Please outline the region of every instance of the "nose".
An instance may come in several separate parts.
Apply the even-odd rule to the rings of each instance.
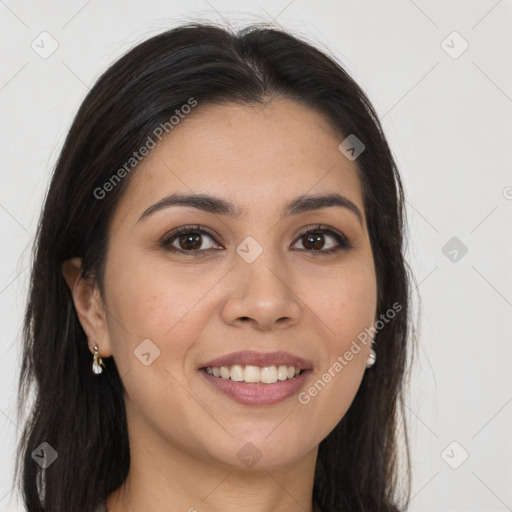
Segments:
[[[299,322],[301,313],[301,301],[294,290],[293,273],[291,269],[287,268],[284,261],[276,254],[269,250],[264,250],[255,260],[250,263],[237,255],[227,283],[226,298],[222,308],[222,318],[226,324],[240,327],[249,324],[255,329],[259,331],[287,328],[295,325]]]

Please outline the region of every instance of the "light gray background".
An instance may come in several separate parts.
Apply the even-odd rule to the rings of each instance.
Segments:
[[[110,63],[141,40],[188,19],[229,20],[234,27],[272,19],[335,55],[363,88],[376,107],[400,169],[406,187],[410,240],[407,255],[417,280],[422,310],[417,354],[407,404],[414,471],[411,511],[512,511],[512,458],[510,438],[512,419],[511,353],[512,259],[510,222],[512,214],[511,136],[512,88],[511,1],[351,1],[261,0],[255,3],[226,0],[170,1],[140,1],[20,2],[0,0],[0,45],[1,167],[0,214],[1,235],[0,300],[1,350],[0,369],[0,512],[22,511],[12,487],[13,447],[20,428],[16,425],[15,392],[19,367],[20,331],[26,296],[30,251],[48,179],[74,115],[89,88]],[[56,52],[44,59],[32,49],[31,42],[48,52],[51,42],[40,33],[46,30],[58,44]],[[465,255],[458,249],[441,250],[453,236],[469,249]],[[470,46],[460,56],[465,40]],[[455,470],[466,455],[470,457]]]

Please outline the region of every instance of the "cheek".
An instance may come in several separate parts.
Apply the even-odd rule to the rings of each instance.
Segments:
[[[316,288],[310,283],[307,301],[323,324],[328,340],[327,348],[332,358],[334,352],[338,353],[362,332],[373,324],[375,319],[377,303],[377,289],[376,278],[371,257],[364,260],[355,261],[351,264],[336,271],[330,271],[328,278],[322,280],[323,285]]]
[[[111,265],[107,287],[108,293],[107,302],[110,315],[108,329],[113,348],[113,355],[131,406],[142,412],[149,422],[163,420],[161,425],[153,424],[154,428],[159,428],[174,421],[172,412],[178,409],[185,412],[191,396],[182,389],[187,379],[185,365],[206,321],[212,313],[208,310],[208,301],[204,291],[213,287],[217,278],[210,276],[194,277],[190,274],[157,263],[126,258],[121,265]]]
[[[120,260],[113,252],[110,257],[107,289],[111,290],[106,298],[109,308],[126,330],[142,339],[146,337],[163,340],[166,334],[171,335],[172,331],[190,323],[188,317],[191,311],[201,307],[201,299],[207,290],[211,288],[215,282],[213,276],[198,272],[192,273],[189,269],[168,265],[165,261],[139,255],[133,250],[131,256]]]
[[[368,259],[334,273],[323,293],[310,294],[310,299],[314,310],[321,320],[317,324],[322,327],[324,346],[324,358],[315,378],[299,397],[299,401],[311,415],[315,422],[312,431],[326,435],[340,420],[348,410],[357,392],[364,374],[369,350],[369,343],[363,342],[366,330],[374,324],[377,304],[377,289],[376,278],[373,267],[373,260]]]
[[[108,291],[106,303],[109,316],[108,326],[115,359],[121,375],[130,370],[137,372],[146,367],[141,364],[139,352],[150,353],[151,367],[167,368],[173,372],[177,371],[183,364],[187,352],[202,328],[200,320],[208,317],[203,310],[207,301],[202,301],[205,291],[211,288],[215,282],[209,283],[210,278],[204,278],[195,284],[191,276],[142,257],[138,259],[133,256],[121,260],[117,259],[115,254],[111,254],[106,276],[106,287]]]

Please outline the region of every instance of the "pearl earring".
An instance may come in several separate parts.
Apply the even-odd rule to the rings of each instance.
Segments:
[[[371,348],[369,353],[367,361],[366,368],[370,368],[371,367],[375,364],[376,358],[376,351]]]
[[[103,371],[102,366],[105,367],[105,366],[101,357],[99,357],[98,352],[98,346],[94,344],[94,353],[92,366],[92,370],[94,374],[101,374]]]

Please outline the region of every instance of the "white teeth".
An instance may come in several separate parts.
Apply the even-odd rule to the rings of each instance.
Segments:
[[[242,366],[240,365],[233,365],[231,368],[230,374],[231,380],[236,381],[243,381],[244,379],[244,370]]]
[[[289,366],[281,365],[277,367],[275,365],[263,367],[248,365],[234,365],[230,367],[207,367],[206,370],[208,374],[225,379],[230,379],[237,382],[244,381],[248,383],[258,383],[273,384],[278,381],[282,381],[296,377],[301,373],[300,368]]]
[[[283,365],[282,365],[278,367],[278,380],[282,381],[287,379],[288,377],[288,367]]]
[[[270,384],[277,382],[277,370],[276,366],[268,366],[270,367],[265,367],[261,368],[260,375],[261,373],[261,382],[265,383]]]
[[[255,383],[260,381],[260,368],[256,366],[246,365],[244,371],[244,381],[250,383]]]

